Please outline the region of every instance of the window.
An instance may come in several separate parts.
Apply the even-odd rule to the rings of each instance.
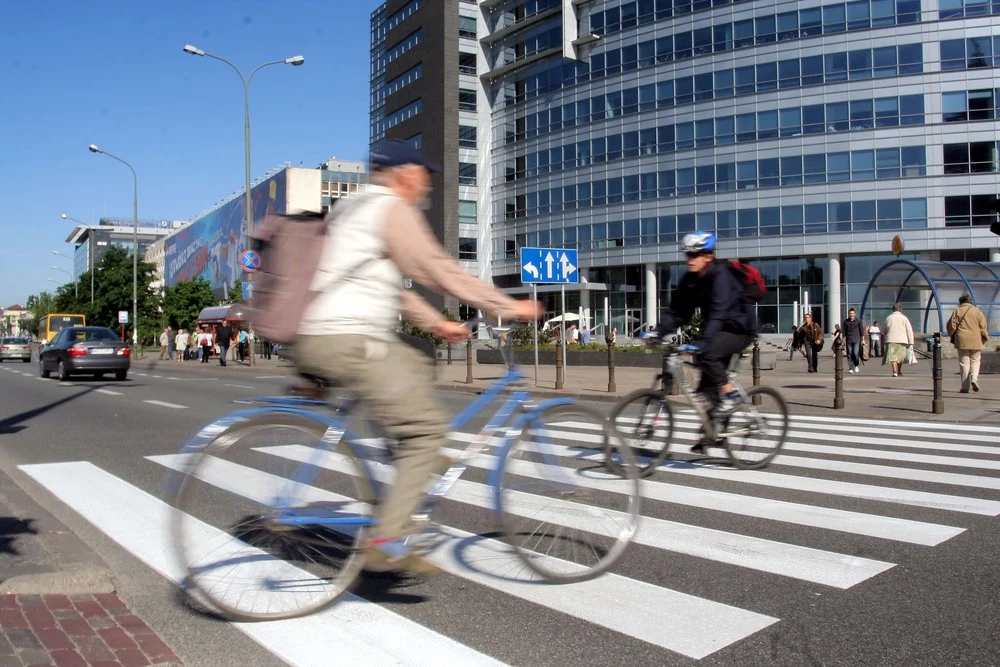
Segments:
[[[465,38],[475,39],[477,32],[477,23],[475,17],[468,17],[460,14],[459,19],[459,36]]]
[[[462,74],[476,75],[476,54],[460,52],[459,55],[459,72]]]
[[[477,129],[475,126],[459,125],[459,147],[466,148],[476,148],[477,143],[476,142]]]
[[[475,163],[459,162],[459,185],[477,185],[477,167]]]
[[[477,202],[473,200],[460,200],[458,210],[458,219],[460,223],[475,224],[477,221]]]
[[[459,89],[459,109],[466,111],[476,111],[477,105],[476,90]]]
[[[460,237],[459,242],[458,259],[468,261],[477,261],[477,238],[466,238]]]

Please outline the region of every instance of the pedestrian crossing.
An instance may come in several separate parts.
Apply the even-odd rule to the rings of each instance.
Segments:
[[[644,515],[632,548],[612,572],[589,582],[549,587],[522,572],[503,542],[451,524],[442,528],[449,541],[430,556],[451,578],[477,590],[485,613],[497,595],[528,606],[538,618],[567,619],[661,651],[662,665],[681,657],[697,660],[740,645],[785,623],[798,623],[794,594],[805,591],[850,602],[854,589],[907,565],[1000,513],[1000,427],[926,424],[812,417],[792,418],[786,447],[767,470],[735,470],[717,459],[695,458],[684,453],[696,438],[697,422],[692,412],[676,414],[674,454],[643,482]],[[343,663],[420,663],[476,665],[520,662],[466,636],[460,641],[432,621],[417,622],[403,611],[351,595],[326,610],[301,619],[236,625],[242,632],[290,664],[327,664],[334,652]],[[184,574],[173,555],[169,505],[157,496],[86,461],[21,466],[22,470],[152,569],[179,586]],[[545,464],[508,461],[509,471],[520,478],[546,478],[547,466],[572,469],[580,486],[613,493],[592,424],[561,422],[548,426],[556,459]],[[251,501],[264,501],[274,482],[252,465],[220,460],[204,468],[202,482]],[[466,461],[471,469],[452,489],[445,503],[458,508],[491,508],[494,493],[484,476],[497,462],[488,449]],[[509,511],[573,527],[580,521],[581,509],[572,499],[544,503],[528,492],[511,493]],[[283,443],[254,449],[265,460],[312,463],[330,471],[347,472],[346,461],[332,452],[318,460],[305,445]],[[675,569],[680,562],[697,571],[698,576],[771,591],[774,599],[722,594],[717,587],[702,587]],[[187,470],[188,454],[166,453],[145,458],[161,474]],[[455,431],[447,454],[457,456],[477,435]],[[372,466],[375,478],[390,482],[394,469],[376,461]],[[344,499],[316,488],[311,497],[318,501]],[[502,618],[488,632],[504,632]]]

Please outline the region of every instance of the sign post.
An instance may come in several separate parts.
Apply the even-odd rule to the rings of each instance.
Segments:
[[[579,283],[579,269],[578,252],[574,249],[550,248],[521,248],[521,284],[531,284],[533,297],[537,297],[536,284],[561,284],[561,317],[562,361],[565,368],[565,328],[566,320],[565,285]],[[536,382],[537,387],[538,363],[538,339],[536,322],[534,343]],[[556,355],[561,354],[557,348]]]
[[[118,313],[118,321],[121,326],[121,337],[124,342],[125,339],[125,325],[128,324],[129,318],[129,312],[126,310],[119,310]]]
[[[539,365],[538,348],[538,323],[537,319],[533,321],[533,334],[534,356],[534,364],[535,384],[536,388],[538,384],[538,369]],[[537,285],[532,283],[532,297],[533,301],[537,302]]]
[[[254,250],[245,250],[240,256],[240,264],[244,270],[249,276],[261,268],[261,257],[260,253]],[[247,333],[250,339],[248,343],[248,347],[250,352],[250,366],[255,366],[256,354],[253,329],[251,324],[249,331]],[[252,298],[253,288],[253,283],[249,281],[244,281],[242,285],[243,295],[243,300],[247,301]]]

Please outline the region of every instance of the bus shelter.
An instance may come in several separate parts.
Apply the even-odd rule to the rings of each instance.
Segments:
[[[1000,335],[1000,263],[986,262],[952,262],[936,260],[893,260],[877,271],[867,286],[860,310],[860,319],[864,322],[883,320],[892,310],[893,303],[900,303],[915,329],[927,333],[947,331],[947,322],[959,304],[958,300],[964,294],[968,294],[973,302],[986,316],[991,337]]]
[[[199,325],[205,324],[212,325],[220,324],[223,320],[227,320],[232,323],[246,322],[249,318],[249,308],[244,304],[230,304],[230,305],[210,307],[202,309],[198,316],[198,321]]]

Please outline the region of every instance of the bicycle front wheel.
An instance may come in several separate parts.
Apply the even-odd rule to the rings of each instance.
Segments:
[[[323,422],[274,408],[245,419],[230,420],[231,426],[205,427],[212,439],[197,453],[182,454],[176,467],[182,474],[175,499],[174,531],[178,553],[186,571],[185,589],[233,620],[274,620],[309,614],[333,602],[348,589],[363,565],[361,549],[371,518],[372,490],[365,465],[354,456],[346,442]]]
[[[596,412],[576,403],[557,405],[529,415],[523,429],[498,463],[497,508],[500,527],[505,541],[512,546],[519,560],[534,573],[553,583],[567,583],[591,579],[606,571],[624,552],[636,532],[641,503],[639,480],[633,454],[609,421]],[[608,445],[617,448],[622,472],[612,476],[594,466],[593,458],[586,450],[603,451]],[[583,441],[585,451],[578,450]]]
[[[747,391],[747,398],[725,421],[722,428],[727,453],[734,466],[743,469],[758,469],[766,467],[779,452],[786,438],[788,429],[788,409],[783,397],[776,390],[762,386],[756,386]],[[756,406],[754,400],[760,401]]]
[[[660,466],[669,453],[670,440],[673,435],[674,423],[673,413],[663,390],[641,389],[626,395],[617,405],[612,414],[611,420],[614,426],[624,439],[624,443],[631,448],[636,457],[639,477],[645,477]],[[616,448],[612,447],[609,439],[605,453],[606,463],[610,471],[620,474],[622,470],[621,459]]]

